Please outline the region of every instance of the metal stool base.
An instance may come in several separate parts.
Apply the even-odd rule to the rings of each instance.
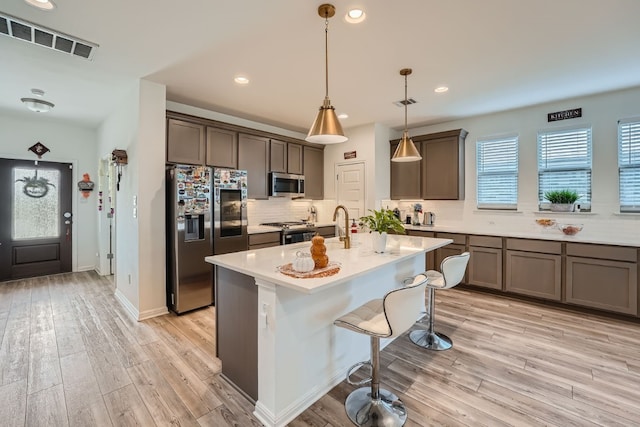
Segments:
[[[407,419],[407,411],[404,405],[395,394],[387,390],[379,389],[379,399],[371,399],[371,387],[362,387],[351,392],[348,396],[345,403],[346,412],[351,421],[357,426],[378,427],[399,427],[404,425]]]
[[[451,349],[452,345],[452,342],[450,338],[443,334],[434,331],[422,330],[414,330],[409,335],[410,340],[415,344],[426,349],[439,351]]]

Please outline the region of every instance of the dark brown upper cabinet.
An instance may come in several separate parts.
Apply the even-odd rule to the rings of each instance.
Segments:
[[[401,199],[421,199],[421,162],[390,162],[390,198],[396,200]],[[391,155],[392,157],[398,145],[397,141],[391,144]]]
[[[305,185],[305,198],[320,200],[324,198],[324,160],[324,153],[322,149],[308,146],[303,146],[303,150]]]
[[[303,162],[303,148],[301,144],[287,143],[287,172],[291,174],[297,174],[301,175],[304,173]]]
[[[456,200],[464,200],[464,143],[468,132],[462,129],[448,131],[416,136],[412,139],[421,153],[422,160],[418,162],[399,163],[391,162],[391,186],[390,191],[392,199]],[[391,141],[391,156],[395,150],[399,141]]]
[[[269,143],[269,171],[274,172],[287,173],[287,143],[279,140],[271,139]]]
[[[167,162],[172,163],[201,165],[205,165],[205,126],[175,119],[168,119],[167,124]]]
[[[461,129],[449,131],[436,133],[413,138],[415,142],[420,142],[422,159],[421,164],[421,198],[425,200],[464,200],[464,174],[465,170],[464,161],[464,143],[468,131]]]
[[[206,165],[210,166],[234,169],[238,168],[238,141],[237,132],[211,127],[206,127]]]
[[[248,189],[248,198],[255,199],[268,199],[268,194],[267,180],[268,169],[269,139],[251,135],[243,134],[239,134],[238,141],[238,169],[247,171]]]

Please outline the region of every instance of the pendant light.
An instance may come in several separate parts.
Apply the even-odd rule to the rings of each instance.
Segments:
[[[328,18],[335,16],[335,7],[330,4],[322,4],[318,9],[319,16],[325,18],[325,96],[324,101],[306,138],[307,142],[326,144],[342,143],[349,139],[345,137],[340,123],[336,115],[334,107],[331,104],[328,94]]]
[[[412,73],[412,69],[408,68],[400,70],[400,75],[404,76],[405,82],[405,96],[404,107],[405,111],[404,122],[404,129],[402,137],[398,146],[392,157],[391,161],[396,162],[407,162],[418,161],[422,159],[421,155],[408,135],[407,122],[407,107],[408,103],[407,90],[407,76]]]

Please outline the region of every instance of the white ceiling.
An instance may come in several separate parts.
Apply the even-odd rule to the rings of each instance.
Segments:
[[[409,127],[640,85],[639,24],[640,0],[343,0],[334,2],[338,11],[329,24],[329,95],[338,113],[350,114],[342,123],[345,128],[375,122],[401,129],[404,119],[403,110],[392,103],[404,97],[404,81],[398,71],[405,67],[413,68],[408,92],[418,103],[409,107]],[[92,62],[0,35],[0,110],[26,110],[19,98],[30,96],[31,87],[46,90],[45,98],[57,105],[47,116],[94,127],[99,124],[141,77],[166,85],[168,99],[306,133],[324,96],[324,21],[316,14],[321,1],[283,0],[112,0],[108,1],[56,0],[57,8],[51,12],[40,11],[19,0],[2,0],[1,12],[99,44]],[[368,18],[359,25],[347,24],[342,17],[352,5],[364,8]],[[244,72],[252,81],[245,88],[232,82],[235,74]],[[432,90],[443,83],[451,88],[447,94],[436,95]]]

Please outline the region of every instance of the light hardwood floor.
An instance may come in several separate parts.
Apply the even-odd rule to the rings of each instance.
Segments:
[[[0,426],[178,426],[258,426],[250,404],[219,376],[220,364],[215,357],[214,308],[206,308],[182,316],[168,315],[135,323],[115,299],[111,282],[92,273],[85,272],[0,283]],[[398,393],[409,409],[409,426],[640,426],[640,324],[592,315],[456,288],[436,293],[436,328],[453,338],[454,348],[444,352],[429,352],[416,347],[403,335],[382,351],[382,384]],[[352,387],[342,382],[291,423],[292,427],[351,426],[344,413],[343,402]]]

